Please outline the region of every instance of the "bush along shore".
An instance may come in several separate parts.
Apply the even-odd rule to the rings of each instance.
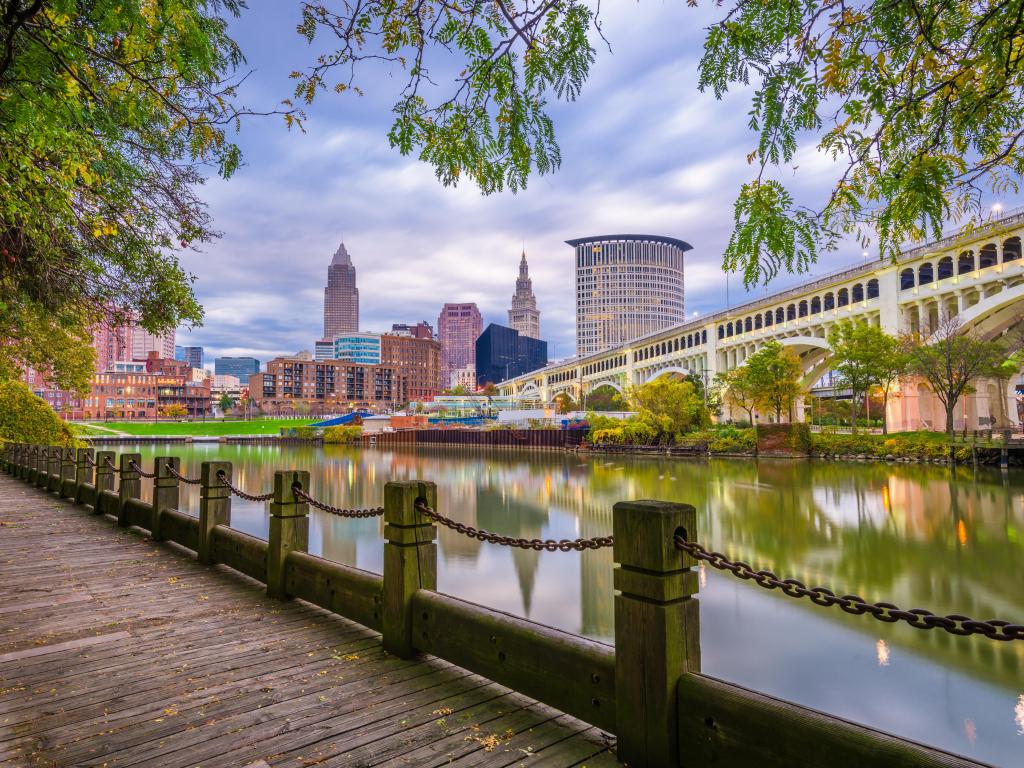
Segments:
[[[679,436],[672,440],[655,443],[643,440],[643,430],[617,429],[596,429],[588,436],[587,449],[594,452],[681,456],[784,456],[847,461],[876,461],[948,464],[951,452],[956,462],[998,463],[1000,451],[997,445],[952,443],[945,434],[925,432],[896,433],[887,435],[873,434],[842,434],[829,431],[809,433],[805,425],[792,425],[794,436],[789,442],[789,451],[765,451],[763,436],[759,450],[758,429],[729,426],[714,427]],[[778,425],[785,429],[790,425]]]

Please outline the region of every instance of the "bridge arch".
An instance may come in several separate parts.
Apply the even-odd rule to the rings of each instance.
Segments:
[[[983,338],[992,338],[1022,319],[1019,304],[1024,298],[1024,283],[1020,283],[981,300],[963,310],[958,316],[961,332],[974,331]]]
[[[654,371],[645,379],[644,383],[649,383],[666,374],[675,373],[685,377],[692,375],[694,372],[678,366],[671,366]]]
[[[601,381],[587,382],[586,391],[588,394],[606,386],[615,390],[621,394],[625,394],[624,389],[621,384],[614,380],[599,380]]]

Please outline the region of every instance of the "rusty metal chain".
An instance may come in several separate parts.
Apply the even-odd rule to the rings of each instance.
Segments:
[[[365,518],[383,515],[384,511],[382,507],[377,508],[359,509],[349,509],[332,506],[317,500],[305,492],[300,484],[296,482],[292,487],[293,494],[298,498],[303,500],[316,508],[328,513],[341,517],[352,518]]]
[[[129,462],[129,467],[137,472],[141,477],[146,478],[154,478],[158,475],[155,471],[151,473],[145,471],[139,464],[133,460]]]
[[[92,467],[96,466],[96,462],[92,455],[87,453],[85,456],[85,460],[87,465]]]
[[[903,610],[893,604],[885,602],[870,603],[857,595],[848,594],[840,596],[825,587],[808,587],[800,581],[792,578],[782,579],[769,570],[756,570],[744,561],[731,561],[722,553],[709,551],[697,543],[688,541],[679,534],[674,537],[675,547],[719,570],[728,571],[741,580],[751,580],[767,590],[779,589],[792,598],[807,598],[817,605],[827,607],[838,605],[844,611],[853,615],[869,614],[883,623],[894,623],[902,621],[915,628],[929,630],[937,627],[953,635],[964,636],[979,634],[998,641],[1024,640],[1024,626],[1000,620],[979,621],[960,614],[938,615],[924,609]]]
[[[201,482],[201,478],[190,478],[180,473],[170,464],[166,464],[165,468],[170,475],[180,481],[190,485],[199,485]]]
[[[115,466],[111,460],[109,456],[104,458],[105,465],[115,473],[119,475],[122,471]]]
[[[265,494],[259,495],[250,494],[232,485],[227,478],[226,473],[222,470],[218,470],[217,475],[218,481],[225,487],[229,489],[231,493],[243,499],[255,502],[262,502],[267,501],[273,498],[273,492]]]
[[[570,540],[566,539],[556,540],[527,539],[500,535],[460,523],[438,513],[422,501],[416,500],[414,507],[418,512],[440,524],[466,536],[485,542],[523,549],[554,551],[576,551],[595,550],[613,545],[613,536],[607,536]]]

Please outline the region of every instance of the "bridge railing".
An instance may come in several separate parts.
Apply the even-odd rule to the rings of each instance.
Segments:
[[[996,640],[1024,640],[1024,626],[907,610],[783,579],[700,546],[695,508],[690,505],[657,501],[618,502],[613,508],[613,535],[577,540],[532,540],[512,538],[464,525],[440,513],[436,485],[418,481],[386,483],[383,508],[345,509],[324,504],[311,496],[307,471],[275,471],[272,490],[256,494],[235,486],[230,462],[203,462],[198,476],[183,475],[178,457],[158,456],[147,472],[139,454],[7,443],[0,460],[7,473],[116,521],[119,526],[147,531],[153,540],[171,542],[193,552],[200,563],[224,565],[265,584],[270,598],[302,599],[381,633],[385,650],[404,659],[422,651],[452,662],[616,735],[618,758],[633,768],[670,768],[721,765],[773,767],[863,765],[954,767],[979,765],[969,760],[701,674],[697,562],[701,561],[766,588],[888,622],[901,621],[923,630],[944,630],[956,635],[983,634]],[[437,592],[437,523],[486,543],[537,550],[585,550],[614,547],[615,646],[610,646]],[[344,517],[383,516],[383,574],[376,574],[308,554],[309,506]],[[269,537],[266,541],[231,528],[231,496],[269,502]],[[200,486],[198,517],[179,510],[182,483]],[[140,500],[142,479],[153,480],[152,503]]]

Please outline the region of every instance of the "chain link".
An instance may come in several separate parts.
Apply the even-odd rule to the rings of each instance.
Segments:
[[[227,478],[226,473],[222,470],[217,471],[217,477],[220,483],[225,487],[229,489],[231,493],[243,499],[255,502],[262,502],[267,501],[273,498],[273,492],[260,495],[256,495],[250,494],[232,485]]]
[[[155,471],[151,473],[146,472],[139,464],[133,460],[129,462],[129,467],[137,472],[141,477],[146,478],[155,478],[157,475]]]
[[[807,598],[817,605],[827,607],[837,605],[844,611],[853,615],[869,614],[878,620],[887,623],[904,622],[915,628],[928,630],[939,628],[953,635],[964,636],[978,634],[1000,641],[1024,640],[1024,626],[1000,620],[979,621],[959,614],[937,615],[925,609],[902,610],[896,605],[885,602],[870,603],[856,595],[837,595],[830,589],[823,587],[808,587],[796,578],[781,579],[769,570],[756,570],[744,561],[731,561],[721,553],[707,550],[697,543],[689,541],[677,534],[674,538],[675,547],[719,570],[728,571],[741,580],[751,580],[767,590],[779,589],[792,598]]]
[[[349,509],[332,506],[317,500],[305,492],[300,484],[296,482],[292,487],[293,494],[298,498],[304,500],[312,506],[320,510],[340,517],[351,518],[365,518],[383,515],[384,511],[383,507],[363,509]]]
[[[190,485],[198,485],[202,482],[200,478],[190,478],[181,474],[170,464],[166,464],[165,468],[170,475],[180,481]]]
[[[523,549],[554,551],[576,551],[595,550],[613,545],[613,536],[607,536],[570,540],[566,539],[556,540],[527,539],[500,535],[460,523],[438,513],[421,500],[416,500],[414,507],[418,512],[440,524],[466,536],[485,542]]]
[[[105,465],[115,473],[119,475],[122,471],[115,466],[111,460],[109,456],[104,458]]]

